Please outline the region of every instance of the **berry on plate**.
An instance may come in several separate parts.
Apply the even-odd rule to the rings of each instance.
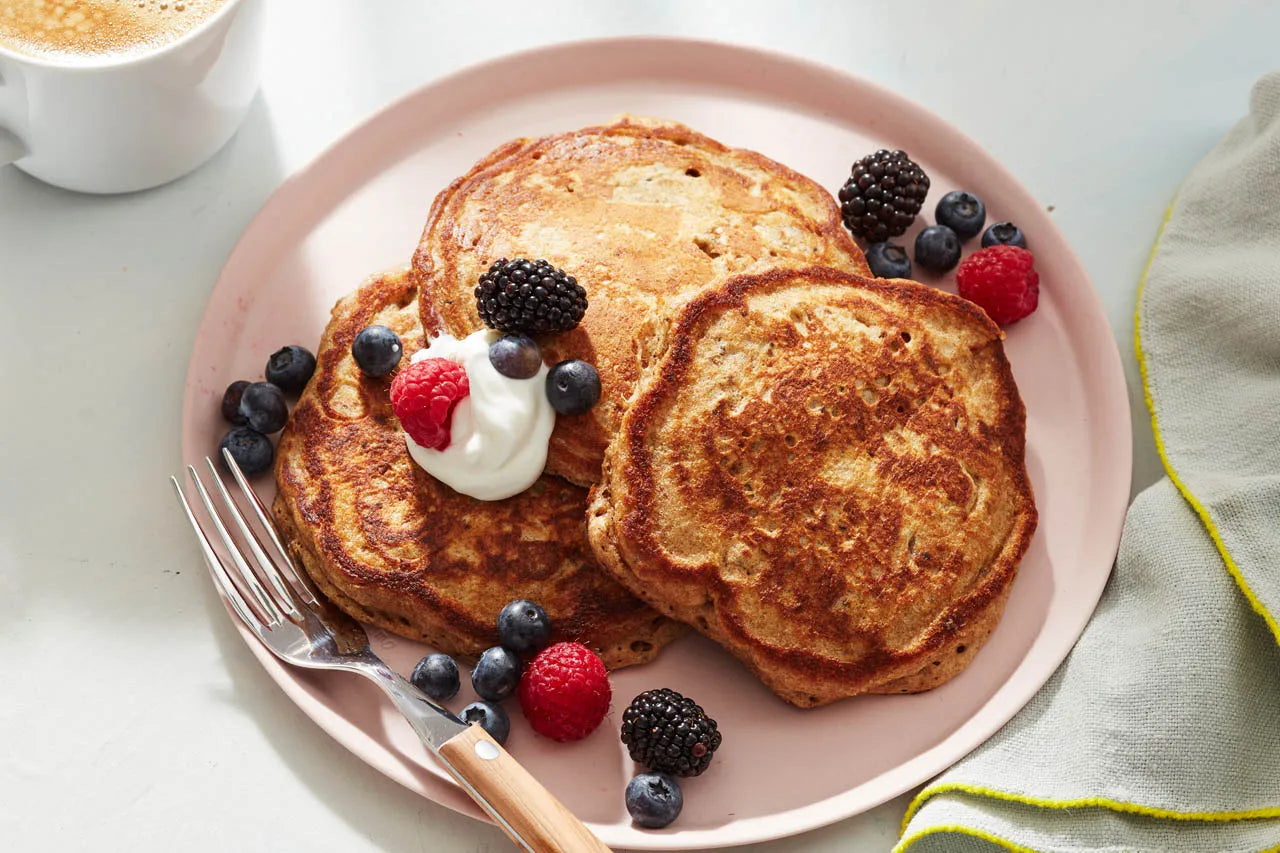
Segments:
[[[219,460],[222,461],[221,450],[226,449],[244,474],[253,475],[266,471],[271,467],[274,457],[274,449],[270,440],[265,435],[247,427],[236,427],[229,431],[219,442]]]
[[[681,812],[683,804],[683,795],[677,780],[667,772],[639,773],[628,784],[625,793],[626,807],[635,824],[644,828],[663,828],[672,823]]]
[[[593,732],[603,720],[607,712],[612,695],[606,669],[598,656],[584,645],[572,642],[561,642],[543,649],[529,664],[519,686],[518,698],[526,719],[535,731],[555,741],[564,742],[580,740]]]
[[[584,316],[588,304],[585,290],[576,279],[544,260],[512,259],[501,258],[480,276],[474,292],[480,317],[486,326],[508,333],[523,334],[562,332],[576,328]]]
[[[874,243],[902,234],[910,227],[920,210],[929,190],[930,182],[924,171],[901,150],[890,151],[882,149],[859,160],[853,165],[850,177],[838,193],[843,223],[853,236]]]
[[[1025,236],[1021,230],[1011,222],[1006,221],[995,223],[987,228],[982,237],[981,244],[984,248],[996,245],[1011,245],[1026,249],[1027,245]]]
[[[944,225],[933,225],[922,230],[916,237],[914,254],[916,264],[927,271],[936,274],[941,274],[949,271],[958,263],[961,253],[960,240],[952,229]]]
[[[511,695],[515,690],[521,679],[521,662],[515,653],[501,646],[495,646],[484,651],[471,672],[472,685],[477,695],[488,701],[499,702]]]
[[[523,656],[537,651],[547,644],[551,631],[551,623],[544,609],[532,601],[521,599],[510,602],[500,611],[497,621],[497,630],[500,643],[505,647]]]
[[[621,738],[633,760],[651,770],[668,772],[680,776],[698,776],[706,770],[722,740],[716,722],[694,701],[671,689],[663,688],[645,692],[635,697],[624,712],[621,728]]]
[[[315,356],[306,348],[296,345],[290,345],[281,348],[270,356],[265,369],[265,379],[287,393],[301,393],[314,372],[316,365]]]
[[[998,245],[979,250],[971,255],[961,264],[956,276],[958,291],[961,296],[979,305],[994,322],[1004,325],[1014,323],[1035,311],[1038,304],[1039,276],[1034,267],[1034,256],[1030,251],[1012,245]]]
[[[351,348],[352,355],[357,364],[366,375],[376,378],[386,376],[396,368],[400,361],[403,351],[402,343],[398,335],[388,327],[380,325],[372,325],[363,329],[356,335]]]
[[[468,705],[461,711],[460,718],[468,724],[478,724],[500,745],[505,743],[509,735],[510,723],[507,713],[500,705],[485,701],[478,701]]]
[[[254,382],[244,388],[240,398],[239,411],[248,427],[265,435],[277,432],[284,428],[288,418],[288,407],[283,392],[276,386],[268,382]]]
[[[422,658],[413,671],[410,679],[414,686],[421,690],[429,697],[438,701],[445,701],[454,697],[460,689],[460,674],[455,660],[445,653],[433,653]]]
[[[886,242],[875,243],[867,249],[865,256],[872,273],[878,278],[911,278],[911,262],[905,249],[891,242]]]
[[[595,367],[581,360],[572,359],[559,362],[549,371],[546,381],[546,394],[553,408],[560,414],[571,415],[581,414],[591,409],[599,400],[601,393],[601,383],[599,375]]]
[[[237,380],[229,385],[225,391],[221,401],[221,413],[224,419],[233,425],[240,426],[245,425],[246,420],[239,410],[240,402],[244,391],[251,383],[245,380]]]
[[[489,346],[489,361],[496,371],[503,376],[516,379],[528,379],[536,376],[543,365],[540,349],[532,338],[522,335],[506,335]]]
[[[423,447],[438,450],[445,450],[451,442],[452,416],[457,403],[469,395],[470,387],[465,369],[455,362],[440,358],[426,358],[412,364],[393,378],[390,394],[393,409],[402,426],[415,443]]]
[[[961,241],[969,240],[980,232],[985,221],[986,213],[984,204],[975,194],[961,190],[955,190],[944,195],[938,202],[935,212],[936,223],[950,227]]]

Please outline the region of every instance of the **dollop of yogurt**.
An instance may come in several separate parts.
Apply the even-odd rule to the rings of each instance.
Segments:
[[[413,363],[429,358],[444,358],[461,365],[467,373],[471,393],[456,404],[452,417],[450,445],[442,451],[421,446],[406,434],[407,447],[413,460],[431,475],[460,493],[482,500],[499,500],[517,494],[535,483],[545,467],[550,435],[555,423],[555,413],[545,393],[547,369],[545,363],[534,377],[524,380],[501,375],[489,361],[489,348],[502,334],[492,330],[482,330],[460,340],[446,334],[432,339],[426,348],[412,355]]]

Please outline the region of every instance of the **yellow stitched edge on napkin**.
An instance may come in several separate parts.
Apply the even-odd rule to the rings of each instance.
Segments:
[[[1168,457],[1159,426],[1154,400],[1150,388],[1147,365],[1141,339],[1141,315],[1142,297],[1150,271],[1177,201],[1176,196],[1167,209],[1138,286],[1137,301],[1134,318],[1134,347],[1142,379],[1144,397],[1150,414],[1156,450],[1170,479],[1200,518],[1220,554],[1227,569],[1254,610],[1261,616],[1276,640],[1280,644],[1280,624],[1267,610],[1251,589],[1225,544],[1207,509],[1196,497],[1179,477]]]
[[[929,835],[946,832],[962,834],[978,838],[1003,848],[1011,853],[1036,853],[1032,849],[1022,846],[989,832],[961,825],[940,825],[933,827],[929,827],[910,837],[902,839],[893,849],[890,853],[898,853],[905,850],[907,846],[916,842]]]
[[[1229,821],[1266,818],[1280,818],[1280,806],[1233,812],[1181,812],[1099,797],[1058,800],[1034,797],[966,783],[942,783],[924,788],[912,801],[904,816],[900,833],[902,839],[895,848],[895,853],[932,832],[953,831],[974,835],[1014,851],[1023,849],[1002,839],[962,826],[948,826],[928,828],[908,838],[905,834],[910,821],[929,798],[940,793],[958,792],[1032,806],[1061,810],[1084,807],[1098,807],[1164,819],[1195,821]],[[1168,476],[1201,519],[1230,573],[1255,611],[1262,617],[1279,643],[1280,625],[1262,604],[1245,581],[1207,510],[1178,477],[1167,455],[1160,431],[1153,398],[1150,391],[1147,367],[1141,341],[1141,302],[1147,279],[1176,202],[1176,197],[1166,211],[1139,283],[1134,323],[1134,345],[1142,378],[1145,401],[1150,412],[1156,448]]]
[[[1280,806],[1238,811],[1208,812],[1184,812],[1132,803],[1101,797],[1089,797],[1070,799],[1050,799],[1009,792],[983,786],[960,782],[929,785],[915,797],[904,816],[901,834],[905,833],[908,823],[924,804],[927,799],[940,793],[957,792],[1030,806],[1062,810],[1076,808],[1095,807],[1158,818],[1188,821],[1219,822],[1258,819],[1280,818]]]

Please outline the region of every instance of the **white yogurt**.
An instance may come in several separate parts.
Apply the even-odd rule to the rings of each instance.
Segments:
[[[493,330],[483,330],[458,340],[448,335],[440,335],[410,359],[414,363],[429,358],[444,358],[461,365],[468,375],[470,394],[456,405],[452,416],[450,445],[442,451],[421,446],[406,434],[407,447],[415,462],[434,477],[459,492],[481,500],[499,500],[517,494],[532,485],[542,473],[547,458],[549,438],[555,423],[555,413],[544,391],[548,370],[545,363],[533,378],[517,379],[501,375],[489,361],[489,347],[503,335]]]

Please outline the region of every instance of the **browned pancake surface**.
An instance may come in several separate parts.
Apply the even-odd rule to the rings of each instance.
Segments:
[[[678,124],[630,118],[611,125],[541,138],[517,140],[495,151],[437,197],[413,263],[447,330],[457,337],[481,328],[473,293],[480,274],[501,257],[544,258],[575,276],[588,291],[589,307],[580,328],[541,340],[548,363],[581,357],[598,367],[603,383],[603,400],[587,415],[559,418],[551,443],[547,470],[583,485],[596,481],[605,446],[616,432],[642,368],[662,347],[668,315],[714,280],[746,270],[816,263],[866,273],[864,257],[840,224],[839,210],[829,193],[810,180],[757,153],[728,147]]]
[[[497,642],[495,622],[499,610],[512,599],[527,598],[542,604],[552,619],[557,637],[577,639],[596,649],[611,668],[644,661],[684,629],[638,601],[598,567],[585,540],[586,490],[546,475],[530,489],[505,501],[483,502],[462,495],[435,480],[413,462],[389,400],[390,377],[375,380],[362,374],[349,353],[352,340],[363,327],[377,322],[396,330],[405,344],[405,359],[424,345],[416,288],[406,270],[376,277],[336,305],[317,354],[318,367],[280,439],[276,470],[279,492],[274,512],[292,547],[325,594],[357,618],[459,655],[472,656]]]
[[[1003,351],[1001,333],[979,309],[962,299],[912,282],[873,280],[817,268],[732,278],[685,306],[674,326],[666,354],[645,377],[606,457],[603,478],[592,494],[590,538],[603,566],[656,608],[696,627],[737,655],[785,700],[811,707],[862,692],[908,692],[932,687],[963,669],[997,622],[1037,518],[1024,461],[1025,413]]]

